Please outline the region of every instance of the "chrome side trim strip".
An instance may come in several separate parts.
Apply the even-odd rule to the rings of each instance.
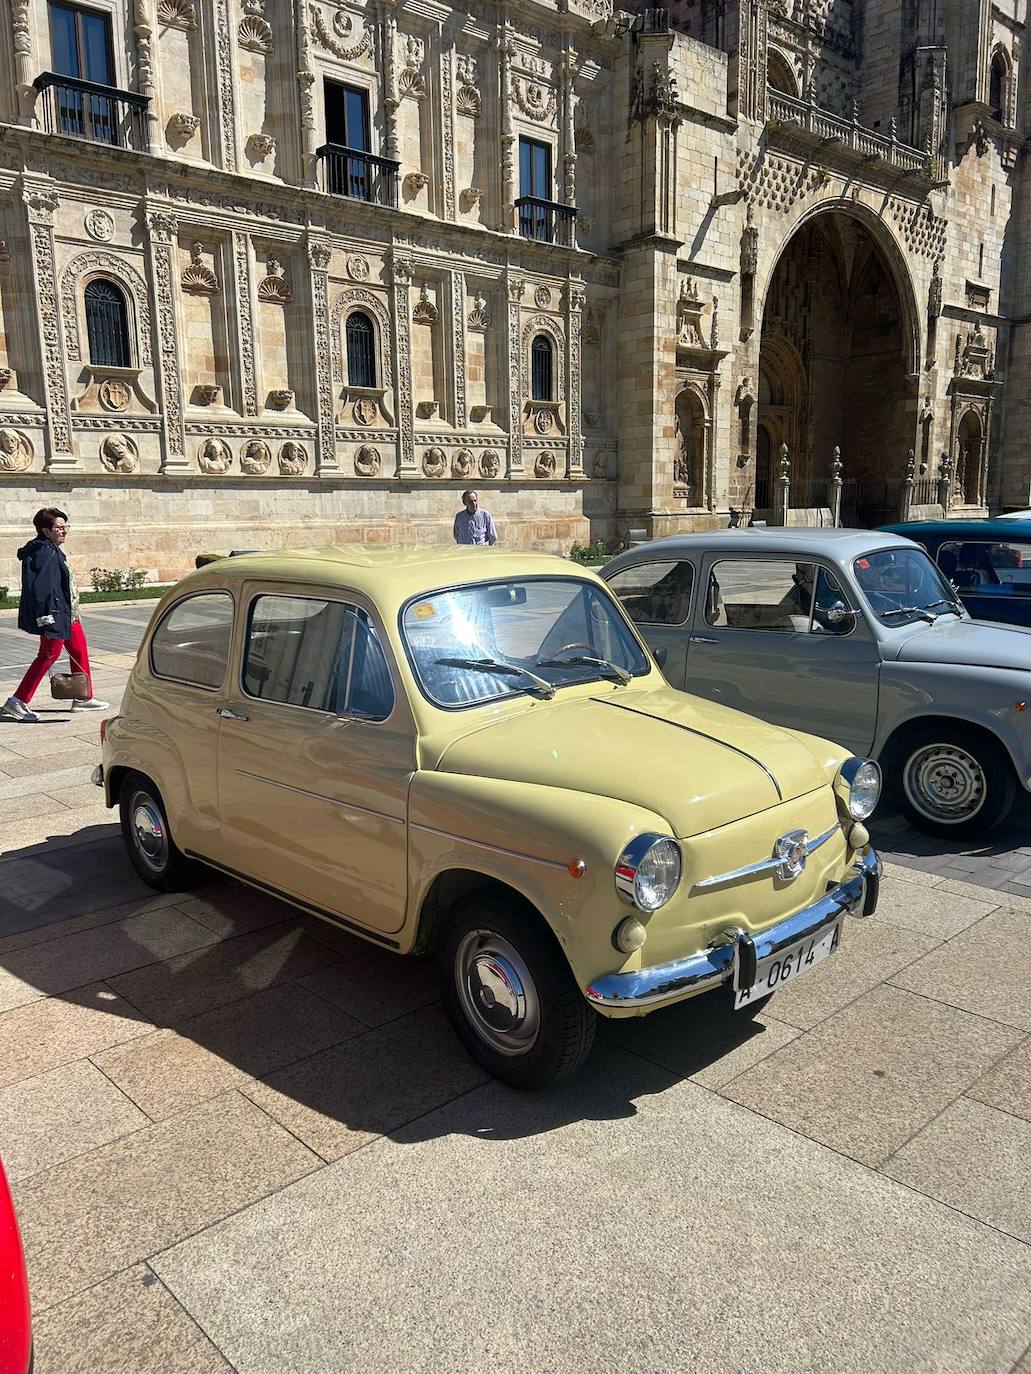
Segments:
[[[733,977],[735,944],[732,940],[666,964],[629,972],[607,974],[592,982],[585,990],[586,998],[596,1007],[631,1010],[656,1006],[717,987]],[[761,960],[833,923],[846,913],[871,914],[867,909],[867,887],[875,894],[881,870],[880,860],[872,849],[853,865],[853,874],[816,902],[753,937],[756,959]]]
[[[777,869],[783,862],[782,858],[773,855],[773,857],[718,875],[701,880],[692,885],[692,891],[700,891],[728,884],[741,879]],[[809,841],[806,847],[807,856],[830,840],[841,827],[837,824],[821,835]]]
[[[523,852],[481,842],[427,825],[412,823],[409,829],[421,831],[494,853],[564,870],[569,866],[565,862],[548,859]]]
[[[779,802],[784,800],[779,784],[770,769],[759,759],[739,747],[689,726],[673,721],[666,720],[665,723],[728,749],[751,762],[767,775],[776,792]],[[651,714],[626,705],[622,702],[610,701],[606,699],[598,703],[651,719],[656,719]]]
[[[267,785],[324,802],[341,809],[358,812],[391,822],[401,826],[405,825],[404,819],[361,806],[351,802],[303,789],[243,770],[236,770],[238,776],[261,782]]]

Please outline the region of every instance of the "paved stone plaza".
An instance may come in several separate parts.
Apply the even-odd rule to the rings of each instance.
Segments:
[[[775,998],[769,1014],[744,1025],[706,998],[635,1023],[607,1024],[587,1068],[576,1081],[529,1097],[488,1082],[451,1037],[423,963],[396,959],[247,889],[215,880],[197,892],[158,896],[138,883],[89,774],[98,757],[98,721],[42,701],[42,725],[0,724],[0,1145],[23,1226],[36,1313],[37,1374],[245,1371],[593,1371],[664,1374],[682,1371],[915,1371],[1031,1374],[1031,993],[1031,847],[1026,812],[975,852],[924,840],[890,817],[878,834],[890,862],[879,914],[851,924],[840,955]],[[117,702],[150,607],[86,609],[99,695]],[[31,642],[0,615],[0,692],[9,693]]]

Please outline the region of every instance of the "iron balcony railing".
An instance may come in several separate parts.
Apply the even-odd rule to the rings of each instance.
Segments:
[[[316,149],[316,156],[321,160],[323,168],[323,189],[331,194],[369,202],[392,208],[398,206],[398,178],[400,162],[334,143],[327,143]]]
[[[523,196],[515,201],[518,218],[519,235],[526,239],[569,247],[574,247],[574,228],[577,211],[574,207],[531,196]]]
[[[150,98],[129,91],[44,71],[33,83],[41,96],[40,119],[45,132],[66,135],[125,149],[140,151],[146,147],[144,125]]]

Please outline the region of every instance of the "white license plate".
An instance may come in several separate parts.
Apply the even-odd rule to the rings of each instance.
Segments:
[[[735,993],[734,1008],[739,1009],[770,994],[790,981],[807,972],[837,950],[840,940],[842,920],[816,934],[805,938],[758,962],[755,983],[749,988],[740,990]]]

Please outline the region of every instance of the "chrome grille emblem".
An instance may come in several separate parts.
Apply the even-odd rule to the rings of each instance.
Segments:
[[[809,850],[807,830],[794,830],[780,837],[774,847],[773,858],[777,860],[776,873],[779,878],[787,882],[793,881],[804,872]]]

